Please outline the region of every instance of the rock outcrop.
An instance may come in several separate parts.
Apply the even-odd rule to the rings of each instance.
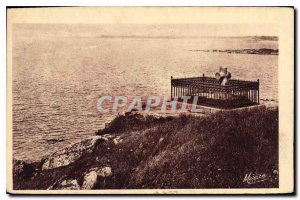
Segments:
[[[98,175],[96,170],[93,170],[91,171],[86,174],[85,173],[84,180],[84,181],[82,185],[81,189],[86,190],[93,189],[97,182]]]
[[[101,168],[101,169],[97,171],[99,176],[103,177],[107,177],[112,176],[112,169],[109,167],[103,167],[105,168]]]
[[[94,189],[95,185],[97,184],[97,180],[99,176],[104,178],[107,177],[112,176],[112,171],[110,167],[105,167],[100,169],[96,168],[90,169],[88,173],[85,174],[83,183],[81,189],[85,190]]]
[[[102,141],[106,142],[114,136],[107,134],[106,135],[96,136],[94,136],[91,138],[75,144],[71,146],[61,150],[49,156],[44,159],[43,160],[42,170],[52,169],[64,166],[66,166],[74,162],[84,154],[82,153],[90,152],[93,150],[94,146],[97,141]]]
[[[120,138],[122,137],[118,136],[114,138],[113,141],[115,145],[116,145],[122,142],[124,140]]]

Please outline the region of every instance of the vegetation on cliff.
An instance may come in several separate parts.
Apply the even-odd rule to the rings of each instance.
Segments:
[[[266,187],[278,187],[278,108],[259,107],[250,109],[221,112],[205,116],[182,115],[168,118],[148,116],[144,117],[138,114],[134,114],[117,117],[106,129],[98,131],[99,135],[108,134],[112,135],[111,139],[102,139],[96,141],[93,149],[85,152],[75,161],[68,165],[50,169],[42,170],[42,163],[35,163],[26,167],[27,171],[14,170],[14,189],[55,189],[58,182],[64,179],[76,180],[76,188],[86,184],[85,177],[96,172],[90,172],[90,169],[100,169],[109,167],[109,176],[96,176],[95,183],[91,189],[103,189],[168,188],[240,188],[251,187],[255,188]],[[251,179],[263,175],[264,178],[255,180]]]

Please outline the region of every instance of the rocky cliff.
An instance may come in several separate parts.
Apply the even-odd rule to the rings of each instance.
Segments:
[[[239,188],[252,187],[256,188],[273,187],[278,187],[278,107],[268,107],[257,108],[220,112],[205,116],[196,116],[182,115],[175,117],[161,117],[142,116],[138,114],[119,116],[105,129],[97,132],[95,136],[61,150],[35,163],[26,163],[22,161],[14,160],[13,179],[14,189],[68,189],[82,190],[93,189],[166,188]],[[263,175],[265,180],[252,183],[247,182],[251,175]]]

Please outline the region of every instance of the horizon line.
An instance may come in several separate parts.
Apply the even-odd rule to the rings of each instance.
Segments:
[[[254,35],[236,36],[173,36],[169,35],[161,36],[140,35],[104,35],[96,36],[90,35],[92,36],[75,36],[78,37],[87,37],[106,38],[140,38],[159,39],[175,39],[194,38],[247,38],[265,40],[272,40],[276,41],[278,40],[278,36],[264,35]]]

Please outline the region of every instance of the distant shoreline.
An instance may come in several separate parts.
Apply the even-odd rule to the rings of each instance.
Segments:
[[[276,36],[216,36],[218,37],[212,36],[180,36],[164,35],[160,36],[140,35],[100,35],[96,36],[75,36],[73,37],[88,38],[92,37],[94,38],[113,39],[119,39],[117,38],[126,39],[243,39],[257,41],[278,41],[278,37]]]
[[[263,48],[259,49],[232,49],[220,50],[216,49],[208,50],[188,50],[190,51],[203,52],[224,53],[242,54],[251,54],[268,55],[278,55],[279,51],[278,49],[272,49]]]

